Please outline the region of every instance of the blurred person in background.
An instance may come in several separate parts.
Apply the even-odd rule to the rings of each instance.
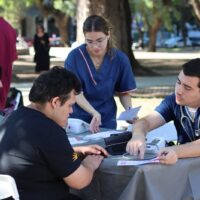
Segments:
[[[2,77],[2,68],[0,64],[0,88],[4,87],[3,86],[1,79]],[[4,114],[1,110],[0,113],[0,124],[4,118]]]
[[[2,17],[0,17],[0,64],[2,69],[1,78],[1,82],[3,86],[4,87],[0,87],[0,110],[3,110],[5,107],[7,96],[8,93],[10,88],[10,85],[12,77],[12,68],[13,60],[14,62],[17,58],[16,43],[16,30]]]
[[[49,35],[46,33],[45,32],[44,27],[41,25],[37,25],[36,30],[36,35],[35,33],[33,44],[35,52],[34,59],[35,64],[36,62],[35,71],[35,72],[40,73],[40,72],[49,70],[50,64],[50,59],[49,52],[50,48],[49,41]]]

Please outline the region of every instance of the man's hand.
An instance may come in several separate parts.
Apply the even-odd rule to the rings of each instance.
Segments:
[[[131,139],[127,144],[126,149],[126,151],[132,155],[139,156],[139,158],[143,159],[144,158],[145,148],[146,150],[145,136],[141,134],[133,134],[132,138]]]
[[[165,149],[162,149],[158,152],[158,156],[160,163],[165,164],[175,164],[177,162],[178,158],[178,157],[176,153],[173,149],[169,148],[163,148]]]
[[[103,159],[103,156],[97,155],[89,155],[87,156],[86,156],[82,162],[82,164],[93,172],[99,167]]]
[[[74,147],[74,151],[81,153],[84,155],[92,155],[90,154],[99,155],[104,155],[102,156],[106,157],[108,156],[108,152],[102,147],[98,145],[89,145],[85,146],[82,146]]]
[[[101,117],[100,112],[99,114],[96,110],[93,114],[93,117],[90,123],[90,129],[92,133],[100,132],[99,131],[99,127],[101,124]]]

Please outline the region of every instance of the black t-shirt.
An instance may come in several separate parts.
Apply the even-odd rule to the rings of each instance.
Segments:
[[[66,200],[69,192],[69,187],[64,183],[63,178],[68,176],[76,170],[80,166],[81,160],[77,158],[67,138],[65,130],[53,121],[40,112],[26,107],[20,107],[17,111],[13,112],[3,125],[0,126],[0,173],[4,174],[8,174],[14,177],[19,191],[20,199],[23,200],[60,200],[64,199]]]

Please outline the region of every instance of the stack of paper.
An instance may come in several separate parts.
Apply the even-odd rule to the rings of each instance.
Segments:
[[[120,160],[117,162],[117,166],[133,166],[146,164],[155,163],[159,163],[159,159],[157,157],[149,160]]]
[[[75,137],[68,137],[68,139],[71,145],[82,144],[83,143],[85,143],[88,142],[80,139],[78,139]]]
[[[123,112],[119,115],[118,120],[132,121],[135,117],[136,118],[139,111],[141,107],[142,106],[137,106],[139,107],[131,108]]]

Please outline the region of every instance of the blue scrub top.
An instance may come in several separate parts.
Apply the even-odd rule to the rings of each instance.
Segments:
[[[114,54],[112,58],[107,54],[105,55],[101,66],[99,70],[96,69],[88,52],[85,43],[70,52],[65,62],[65,68],[71,71],[78,77],[81,82],[84,95],[91,105],[101,114],[102,122],[102,127],[116,129],[116,115],[117,109],[116,104],[114,98],[115,92],[122,93],[130,92],[136,89],[136,85],[134,77],[128,57],[122,52],[116,49],[112,49]],[[69,116],[73,118],[78,118],[90,123],[92,118],[90,114],[86,112],[76,104],[75,104],[73,108],[73,113]]]
[[[193,121],[191,116],[188,110],[187,106],[182,106],[177,104],[175,98],[176,98],[174,92],[173,94],[168,96],[163,100],[159,106],[157,106],[155,110],[160,113],[163,118],[164,118],[166,122],[173,121],[177,131],[178,137],[178,143],[182,144],[196,140],[200,138],[200,108],[198,108],[195,116],[194,121]]]

